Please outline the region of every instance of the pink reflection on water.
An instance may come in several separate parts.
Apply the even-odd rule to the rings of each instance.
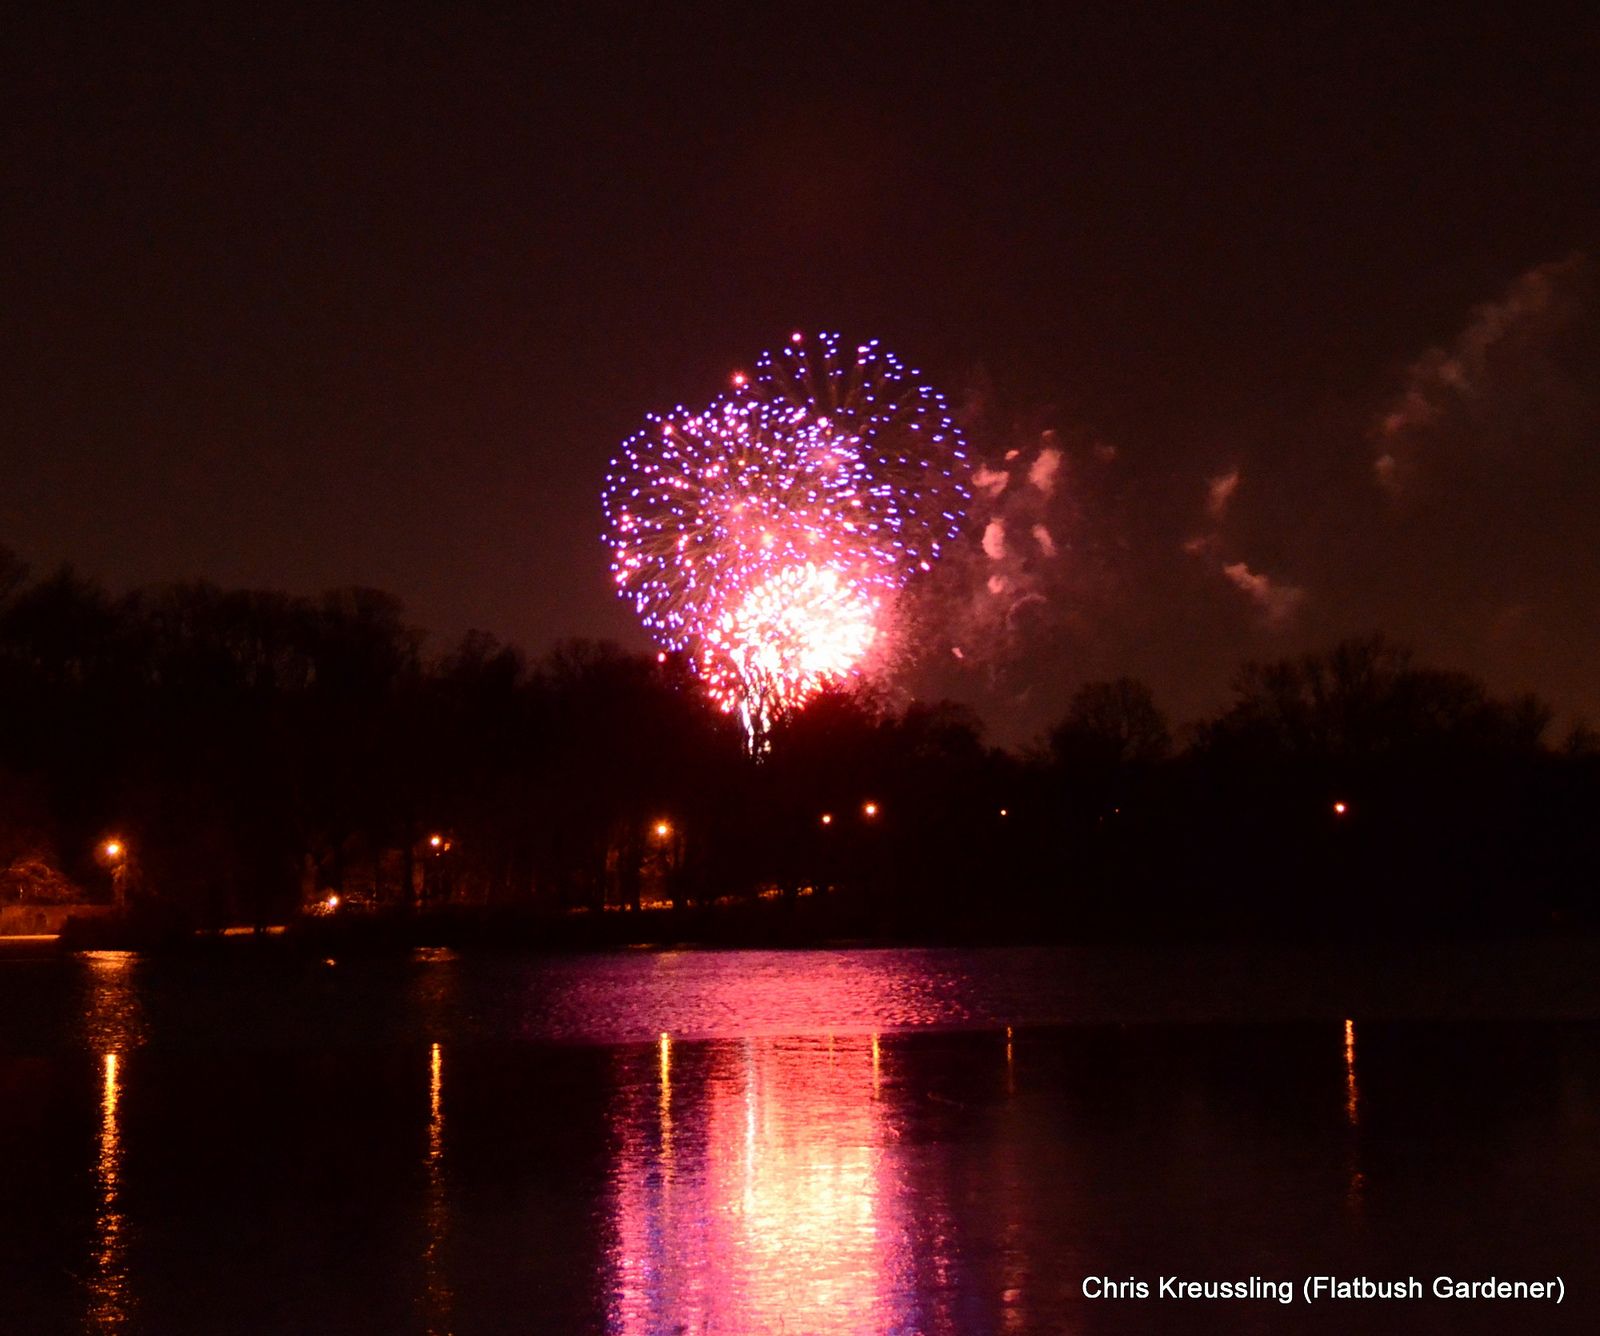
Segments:
[[[867,1035],[937,1024],[946,1027],[995,1023],[973,991],[970,978],[945,955],[932,951],[825,950],[800,952],[770,951],[711,952],[667,951],[556,963],[539,975],[526,1003],[525,1027],[531,1036],[623,1044],[654,1039],[665,1030],[676,1040],[825,1033]]]
[[[940,1259],[912,1257],[912,1211],[928,1209],[911,1198],[884,1103],[876,1097],[887,1062],[874,1036],[858,1035],[799,1039],[761,1039],[685,1047],[663,1037],[647,1068],[636,1050],[618,1055],[620,1086],[614,1114],[619,1145],[611,1192],[609,1327],[614,1333],[701,1331],[847,1333],[929,1329],[913,1313],[919,1270]]]

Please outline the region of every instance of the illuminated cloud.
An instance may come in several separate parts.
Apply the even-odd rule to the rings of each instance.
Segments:
[[[1224,565],[1223,574],[1238,588],[1260,606],[1270,621],[1280,623],[1289,619],[1305,600],[1305,590],[1277,583],[1264,574],[1251,571],[1244,561]]]
[[[1419,439],[1443,428],[1454,415],[1475,411],[1485,399],[1538,375],[1552,341],[1583,317],[1593,270],[1587,255],[1577,251],[1563,259],[1533,267],[1513,281],[1502,298],[1473,309],[1464,329],[1450,345],[1427,350],[1408,370],[1404,389],[1379,417],[1372,435],[1378,452],[1372,465],[1376,481],[1392,494],[1405,490],[1418,466]]]
[[[1247,421],[1207,431],[1228,453],[1207,458],[1195,440],[1128,439],[1118,455],[1089,426],[1062,425],[1053,436],[1015,407],[982,422],[987,470],[1007,481],[975,489],[970,536],[939,578],[935,672],[919,692],[972,699],[1014,737],[1059,718],[1071,684],[1129,672],[1146,678],[1178,714],[1204,714],[1239,661],[1330,645],[1356,628],[1381,627],[1428,659],[1481,675],[1498,691],[1537,690],[1562,714],[1600,718],[1592,663],[1600,659],[1600,565],[1594,560],[1593,516],[1600,513],[1600,303],[1595,302],[1599,252],[1506,276],[1481,294],[1494,302],[1444,318],[1436,350],[1416,346],[1398,365],[1399,379],[1369,385],[1354,428],[1343,406],[1257,429]]]
[[[1206,511],[1212,518],[1220,521],[1224,516],[1241,480],[1240,470],[1236,468],[1208,481]]]
[[[1053,493],[1056,479],[1062,460],[1061,450],[1051,445],[1045,445],[1040,451],[1029,470],[1028,481],[1033,487],[1047,496]],[[1054,433],[1047,433],[1047,439]]]
[[[1001,469],[992,469],[980,465],[973,474],[972,479],[973,486],[980,492],[992,498],[1004,491],[1010,480],[1010,474]]]
[[[940,645],[939,666],[952,670],[959,659],[968,674],[958,682],[918,687],[932,694],[996,688],[1002,681],[1023,692],[1041,646],[1088,635],[1113,595],[1113,567],[1131,540],[1107,508],[1112,496],[1111,460],[1116,452],[1084,427],[1043,430],[1013,422],[981,424],[973,429],[1000,439],[984,464],[974,469],[969,540],[923,589],[923,596],[910,614],[926,643]],[[961,645],[963,654],[945,657],[943,649]]]
[[[1600,654],[1600,566],[1594,559],[1594,518],[1600,511],[1600,389],[1600,319],[1594,260],[1576,254],[1527,270],[1504,285],[1498,297],[1465,313],[1457,334],[1414,360],[1389,403],[1371,417],[1363,463],[1370,494],[1329,499],[1359,515],[1371,503],[1359,528],[1331,514],[1318,523],[1331,540],[1320,552],[1296,552],[1297,565],[1316,583],[1318,606],[1357,608],[1361,619],[1415,645],[1419,653],[1483,676],[1499,691],[1537,690],[1566,718],[1600,715],[1600,700],[1591,666]],[[1291,540],[1274,535],[1279,551]]]

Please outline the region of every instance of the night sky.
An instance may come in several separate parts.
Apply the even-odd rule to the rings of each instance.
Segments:
[[[1317,8],[1294,6],[667,6],[199,8],[158,18],[66,4],[8,16],[0,30],[5,147],[0,352],[5,424],[0,540],[41,571],[66,560],[117,589],[192,578],[305,592],[358,583],[395,592],[436,646],[474,626],[540,651],[568,635],[647,643],[609,587],[597,496],[609,456],[647,411],[702,400],[795,327],[882,338],[946,389],[991,465],[1018,450],[1005,491],[981,498],[972,538],[922,594],[925,662],[906,683],[973,701],[1001,741],[1028,737],[1088,678],[1141,674],[1179,718],[1220,702],[1232,667],[1382,628],[1429,658],[1600,721],[1600,291],[1600,18],[1592,6]],[[1022,475],[1044,450],[1062,451],[1049,493]],[[989,517],[1010,535],[1000,558],[979,544]]]

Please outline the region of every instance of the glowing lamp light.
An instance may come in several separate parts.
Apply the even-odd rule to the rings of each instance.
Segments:
[[[669,822],[663,820],[656,823],[654,827],[654,833],[659,838],[665,838],[671,834],[671,827]]]
[[[821,815],[820,821],[823,826],[827,826],[831,825],[833,821],[833,817],[831,813],[825,813]]]
[[[341,901],[339,895],[335,893],[330,893],[325,900],[325,904],[328,911],[333,911],[337,909]]]
[[[868,801],[863,806],[863,813],[866,818],[874,818],[878,815],[879,809],[878,805],[874,802]]]
[[[999,816],[1002,818],[1008,817],[1009,813],[1007,808],[1003,807],[999,809]]]
[[[113,859],[118,859],[124,854],[124,845],[119,841],[114,839],[106,841],[103,847],[103,851],[106,857]]]
[[[1349,809],[1347,803],[1341,800],[1333,802],[1332,809],[1335,815],[1339,816],[1343,816],[1347,814]]]
[[[437,850],[443,846],[443,840],[441,835],[435,834],[429,837],[429,845]]]

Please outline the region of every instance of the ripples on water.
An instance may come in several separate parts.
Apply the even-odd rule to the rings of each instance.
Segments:
[[[1510,977],[1496,1004],[1523,1021],[1318,1017],[1330,996],[1305,963],[1240,962],[1224,987],[1213,959],[1060,952],[877,951],[624,954],[549,960],[463,958],[440,950],[402,961],[290,961],[279,954],[158,963],[116,953],[0,965],[8,1003],[0,1028],[0,1330],[185,1332],[1072,1332],[1351,1330],[1307,1310],[1236,1304],[1225,1311],[1089,1304],[1079,1290],[1084,1275],[1299,1276],[1308,1270],[1541,1275],[1562,1269],[1569,1287],[1600,1286],[1592,1206],[1600,1197],[1600,1067],[1592,1023],[1557,1019],[1571,987],[1536,996]],[[1363,1312],[1364,1330],[1505,1332],[1507,1310],[1449,1307]],[[1172,1025],[1164,1007],[1225,1017],[1264,1006],[1271,991],[1276,1023]],[[1523,1309],[1516,1331],[1560,1329]]]

